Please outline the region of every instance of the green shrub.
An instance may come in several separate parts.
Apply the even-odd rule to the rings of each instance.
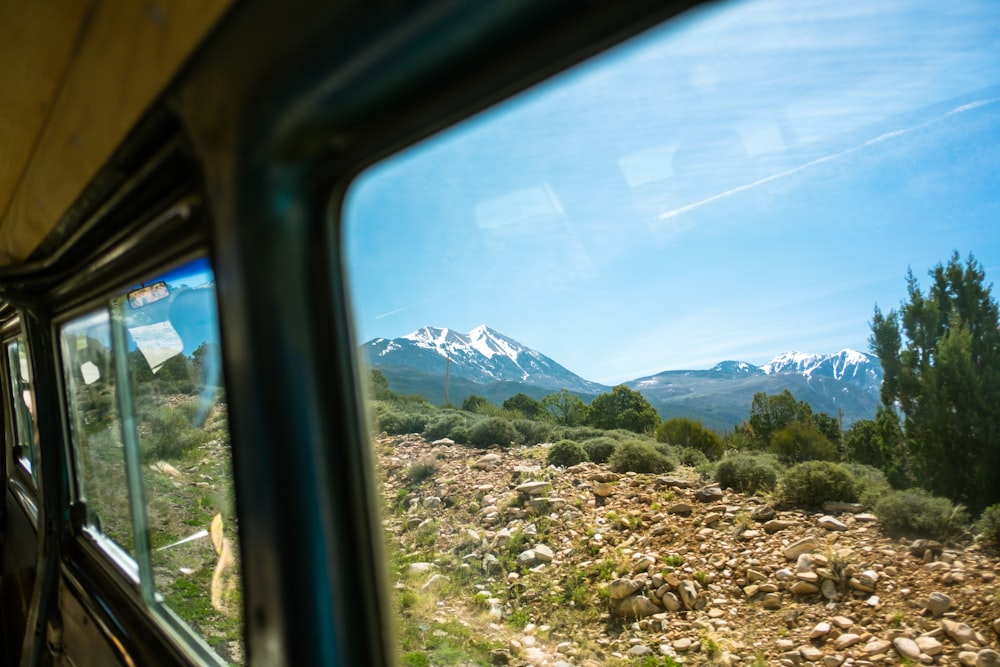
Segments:
[[[721,438],[713,431],[707,428],[699,421],[682,417],[676,417],[663,422],[656,430],[656,439],[660,442],[665,442],[678,447],[692,448],[698,450],[706,457],[714,460],[719,458],[724,453],[724,446]]]
[[[566,439],[570,439],[579,442],[592,438],[610,435],[607,431],[589,426],[559,426],[552,429],[550,437],[557,440]],[[633,438],[635,434],[630,434]]]
[[[197,405],[192,402],[178,404],[174,406],[144,407],[140,411],[139,420],[143,435],[139,438],[140,457],[143,463],[154,462],[163,459],[177,459],[190,450],[209,441],[212,437],[210,433],[195,424],[195,416],[197,412]]]
[[[616,472],[623,472],[658,473],[672,471],[675,466],[674,462],[650,443],[639,440],[631,440],[619,444],[608,460],[609,467]]]
[[[873,507],[880,498],[893,490],[883,471],[870,465],[859,463],[841,463],[853,476],[858,493],[858,501],[869,507]]]
[[[679,462],[684,465],[696,468],[710,464],[709,459],[702,450],[692,447],[676,447],[674,451]]]
[[[391,434],[423,433],[430,415],[426,412],[413,410],[402,410],[387,402],[376,402],[373,411],[373,420],[376,431],[384,431]]]
[[[547,460],[549,464],[561,467],[569,467],[588,460],[588,455],[585,449],[581,445],[574,441],[570,440],[561,440],[553,445],[548,451]]]
[[[516,444],[528,446],[550,441],[552,430],[551,424],[545,422],[528,419],[518,419],[513,422],[517,435]]]
[[[605,436],[590,438],[580,443],[588,455],[590,461],[597,463],[606,463],[617,446],[617,441],[610,437]]]
[[[451,435],[457,428],[466,427],[470,420],[469,417],[461,412],[450,410],[446,410],[438,413],[429,418],[426,423],[423,432],[423,436],[427,439],[431,441],[447,437],[460,443],[460,441]]]
[[[737,453],[724,458],[715,466],[714,479],[724,488],[731,488],[742,493],[753,494],[759,491],[769,491],[774,489],[781,469],[780,465],[773,456],[762,454],[755,454]]]
[[[814,460],[834,460],[837,454],[836,445],[824,436],[812,422],[796,421],[786,427],[775,432],[771,437],[769,443],[769,449],[783,461],[790,463]]]
[[[925,490],[916,488],[890,492],[878,500],[874,509],[884,528],[889,534],[929,538],[943,542],[947,542],[955,538],[969,521],[968,513],[963,506],[954,504],[946,498],[934,496]]]
[[[507,447],[517,439],[517,433],[512,423],[507,419],[496,417],[489,417],[479,421],[471,427],[469,435],[469,442],[478,447],[487,447],[493,445]]]
[[[854,502],[857,498],[857,489],[851,474],[844,466],[828,461],[808,461],[795,465],[787,471],[780,483],[779,492],[782,501],[801,507],[818,507],[829,501]]]
[[[996,543],[1000,543],[1000,503],[986,507],[976,524],[976,528],[977,532],[981,533],[986,540]]]

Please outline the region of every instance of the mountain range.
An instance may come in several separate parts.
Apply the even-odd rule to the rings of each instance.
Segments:
[[[773,394],[788,388],[797,399],[808,401],[814,410],[842,417],[845,427],[855,421],[874,417],[883,373],[877,357],[847,349],[828,355],[785,352],[760,366],[734,360],[723,361],[708,370],[674,370],[632,380],[624,384],[642,393],[666,420],[679,415],[694,418],[715,429],[728,429],[748,417],[754,392]],[[546,356],[483,324],[465,334],[446,328],[425,327],[395,339],[376,338],[361,345],[362,358],[385,375],[394,391],[403,394],[421,394],[436,404],[445,402],[446,383],[450,403],[459,404],[470,394],[478,394],[497,404],[519,391],[537,398],[564,388],[588,402],[595,396],[610,390],[608,386],[586,380]]]

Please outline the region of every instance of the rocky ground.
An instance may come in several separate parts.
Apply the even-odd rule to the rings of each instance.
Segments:
[[[377,438],[386,507],[385,522],[406,665],[489,664],[519,665],[686,664],[865,666],[907,664],[1000,666],[1000,588],[997,551],[978,542],[957,546],[890,538],[882,533],[877,518],[854,504],[828,507],[822,512],[774,509],[767,497],[752,497],[708,485],[692,470],[681,469],[667,475],[615,474],[602,465],[587,463],[560,470],[545,465],[545,448],[478,450],[444,441],[429,444],[417,435]]]

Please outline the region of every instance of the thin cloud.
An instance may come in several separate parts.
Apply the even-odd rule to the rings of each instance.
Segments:
[[[374,316],[376,320],[391,316],[412,308],[416,307],[447,296],[452,293],[451,291],[429,297],[424,299],[395,309],[379,315]]]
[[[974,109],[995,102],[1000,98],[980,100],[960,106],[921,124],[911,127],[887,132],[857,146],[822,157],[813,160],[788,170],[771,175],[747,184],[730,189],[690,204],[663,213],[658,216],[659,220],[665,221],[679,216],[714,202],[757,187],[770,182],[790,176],[818,165],[836,160],[864,149],[870,146],[916,131],[931,125],[947,117]]]

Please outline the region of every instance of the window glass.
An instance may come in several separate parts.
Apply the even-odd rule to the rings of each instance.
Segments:
[[[72,320],[63,327],[61,338],[64,374],[70,412],[70,426],[77,452],[79,494],[86,503],[91,527],[109,538],[134,558],[135,553],[126,477],[121,424],[117,402],[116,381],[112,360],[110,318],[107,309]]]
[[[761,500],[729,489],[792,494],[816,460],[869,464],[836,472],[879,494],[917,485],[977,512],[997,500],[995,441],[1000,353],[995,286],[1000,275],[1000,3],[990,0],[937,3],[765,0],[708,4],[369,168],[354,181],[343,204],[343,245],[360,358],[366,365],[375,452],[383,482],[386,536],[405,664],[517,662],[627,664],[712,663],[712,650],[737,664],[778,664],[788,615],[760,616],[756,609],[873,606],[919,625],[907,604],[887,596],[902,583],[883,572],[876,598],[859,590],[840,598],[829,591],[793,596],[772,576],[787,564],[765,531],[747,530]],[[882,525],[863,527],[865,550],[897,549]],[[806,536],[816,518],[803,514],[802,529],[780,533],[787,543]],[[860,572],[870,563],[851,553],[845,566]]]
[[[31,475],[33,479],[37,479],[37,450],[34,405],[34,391],[31,380],[31,375],[27,344],[22,336],[7,345],[7,358],[10,370],[11,390],[14,407],[17,453],[18,460]]]
[[[223,659],[236,663],[243,662],[241,585],[237,525],[234,509],[230,443],[222,378],[214,279],[209,263],[199,259],[138,285],[109,300],[108,307],[69,322],[62,328],[61,341],[74,440],[79,462],[79,494],[88,507],[90,530],[113,541],[116,547],[101,543],[114,557],[118,546],[130,555],[146,601],[167,623],[189,627]]]

